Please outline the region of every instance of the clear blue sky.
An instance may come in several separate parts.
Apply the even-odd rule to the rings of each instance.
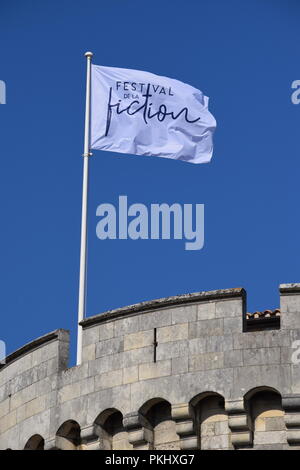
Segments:
[[[79,261],[85,73],[84,51],[94,51],[94,64],[140,69],[179,79],[201,89],[210,99],[210,109],[217,120],[214,157],[209,165],[195,165],[163,159],[107,153],[95,151],[91,163],[89,218],[88,316],[139,301],[184,293],[242,286],[248,291],[248,310],[275,308],[279,305],[278,283],[299,281],[299,195],[300,107],[291,103],[291,82],[300,78],[300,3],[296,0],[151,0],[0,0],[0,79],[7,83],[7,104],[0,106],[1,133],[0,184],[1,221],[0,241],[1,321],[0,339],[6,340],[8,353],[40,335],[61,327],[72,331],[72,362],[75,356]],[[120,194],[126,194],[130,203],[205,203],[205,248],[200,251],[184,251],[183,241],[119,240],[101,241],[96,238],[96,207],[103,202],[115,203]]]

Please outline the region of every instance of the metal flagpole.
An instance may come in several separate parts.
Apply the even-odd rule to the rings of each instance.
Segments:
[[[91,64],[93,53],[91,52],[86,52],[85,56],[87,60],[86,91],[85,122],[84,142],[83,165],[83,179],[82,202],[81,236],[80,259],[79,291],[78,310],[78,324],[77,347],[77,365],[80,365],[82,361],[82,327],[79,323],[84,319],[85,315],[86,285],[87,246],[87,216],[88,194],[89,159],[91,155],[89,147],[90,131],[90,107],[91,85]]]

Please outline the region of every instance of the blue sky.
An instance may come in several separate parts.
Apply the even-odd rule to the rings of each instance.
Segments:
[[[0,339],[6,340],[8,353],[36,337],[58,328],[69,328],[72,334],[72,363],[75,356],[79,258],[85,82],[85,50],[93,50],[95,64],[145,70],[184,81],[200,89],[210,97],[210,109],[218,122],[213,160],[209,165],[195,165],[163,159],[95,151],[91,161],[89,212],[89,247],[87,315],[93,315],[109,309],[145,300],[184,293],[243,286],[248,292],[248,311],[277,307],[279,303],[278,283],[300,281],[299,264],[299,149],[300,107],[291,103],[291,82],[300,78],[299,25],[300,3],[294,0],[187,0],[142,1],[133,0],[0,0],[0,78],[7,84],[7,104],[0,106],[1,135],[0,186],[1,222],[0,240],[1,324]],[[181,240],[117,240],[101,241],[96,238],[96,207],[103,202],[116,203],[119,195],[127,194],[129,203],[205,203],[205,245],[202,251],[185,251]]]

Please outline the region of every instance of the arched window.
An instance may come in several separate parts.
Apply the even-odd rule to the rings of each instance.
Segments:
[[[94,424],[95,434],[99,436],[100,442],[100,448],[106,450],[127,450],[132,449],[132,445],[128,442],[128,436],[127,432],[124,428],[123,423],[123,416],[121,412],[113,408],[103,411],[97,418]]]
[[[232,447],[230,441],[230,430],[228,424],[228,416],[225,407],[224,398],[219,394],[212,392],[208,392],[203,394],[198,395],[191,400],[190,404],[193,412],[195,424],[195,428],[198,438],[198,447],[201,449],[211,450],[216,449],[231,449]]]
[[[150,447],[157,450],[180,449],[180,439],[176,431],[176,425],[171,416],[171,406],[169,402],[160,398],[155,398],[147,402],[140,408],[139,412],[144,418],[145,425],[150,430],[149,439],[153,442],[150,442]]]
[[[56,448],[63,450],[76,450],[80,444],[80,427],[77,421],[69,420],[62,424],[56,434]]]
[[[35,434],[28,440],[24,448],[24,450],[44,450],[44,440],[40,435],[36,434]]]
[[[270,448],[274,445],[278,446],[280,444],[287,444],[286,437],[286,429],[284,419],[284,412],[282,408],[282,403],[281,396],[278,391],[267,387],[251,390],[245,397],[245,405],[250,415],[251,425],[253,432],[253,444],[255,449],[266,449]]]

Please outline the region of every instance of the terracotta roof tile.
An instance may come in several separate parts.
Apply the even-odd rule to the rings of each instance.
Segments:
[[[273,310],[257,311],[253,313],[246,313],[246,318],[247,320],[258,319],[262,319],[274,317],[280,317],[280,309],[277,309]]]

